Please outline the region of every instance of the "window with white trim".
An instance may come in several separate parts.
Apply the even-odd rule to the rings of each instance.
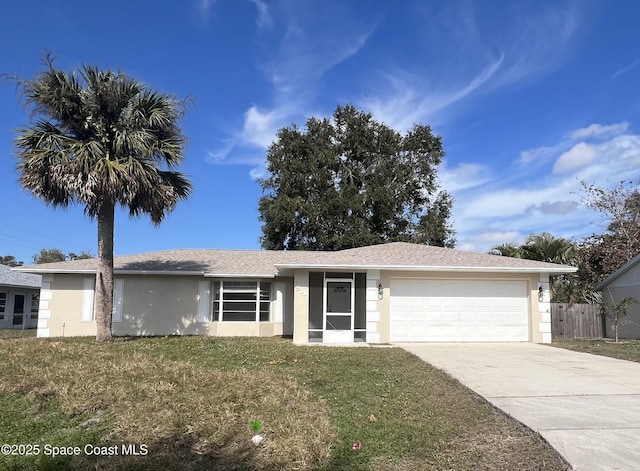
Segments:
[[[31,303],[30,318],[33,319],[38,319],[39,305],[40,298],[39,294],[33,294],[31,298]]]
[[[4,320],[6,308],[7,298],[7,292],[0,292],[0,320]]]
[[[214,293],[213,300],[213,322],[268,322],[270,317],[271,291],[273,285],[269,282],[265,282],[237,280],[226,280],[222,281],[214,281],[213,286]]]

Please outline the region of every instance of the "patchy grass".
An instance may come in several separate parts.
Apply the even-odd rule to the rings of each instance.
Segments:
[[[402,350],[393,348],[364,348],[300,347],[280,339],[178,337],[174,338],[122,339],[110,345],[95,345],[92,339],[39,340],[31,339],[0,341],[0,352],[7,361],[0,365],[0,394],[13,400],[3,402],[17,425],[0,427],[3,442],[113,445],[127,443],[149,446],[147,456],[96,458],[83,455],[54,462],[44,457],[0,457],[0,466],[8,469],[187,470],[382,470],[569,470],[554,450],[536,434],[498,411],[453,379]],[[260,420],[265,439],[258,447],[251,442],[253,420]],[[42,416],[40,429],[28,428],[32,416]],[[358,452],[351,449],[354,442],[361,444]]]
[[[0,339],[17,338],[32,338],[36,337],[37,329],[27,329],[23,330],[19,329],[0,329]]]
[[[559,347],[580,352],[590,353],[614,358],[627,360],[631,361],[640,362],[640,340],[621,340],[617,343],[610,339],[603,340],[581,339],[559,339],[553,341],[552,346]]]

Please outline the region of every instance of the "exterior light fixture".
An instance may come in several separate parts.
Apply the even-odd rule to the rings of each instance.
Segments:
[[[543,302],[544,300],[544,291],[542,286],[540,286],[538,292],[538,300],[539,302]]]
[[[383,291],[383,287],[382,283],[379,283],[378,286],[378,292],[377,296],[380,301],[381,299],[382,301],[384,292]]]

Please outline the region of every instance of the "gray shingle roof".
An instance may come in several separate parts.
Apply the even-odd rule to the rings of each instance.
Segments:
[[[41,276],[32,274],[13,271],[10,266],[0,265],[0,286],[7,286],[29,288],[35,288],[37,289],[41,287]]]
[[[325,259],[339,265],[363,265],[382,268],[403,268],[462,269],[491,269],[544,271],[548,270],[557,272],[561,270],[568,272],[576,272],[577,268],[550,263],[501,256],[484,253],[471,252],[433,246],[399,242],[356,248],[330,253]]]
[[[561,265],[444,248],[397,242],[332,252],[198,249],[180,249],[114,257],[114,271],[119,272],[206,274],[210,276],[239,276],[272,277],[289,268],[300,267],[320,267],[420,269],[470,269],[479,271],[572,272],[575,268]],[[64,272],[95,272],[97,259],[86,259],[29,266],[20,268],[25,271],[49,273]]]

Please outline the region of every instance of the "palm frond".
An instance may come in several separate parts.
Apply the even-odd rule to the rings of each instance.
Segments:
[[[155,223],[159,223],[167,212],[173,209],[178,200],[187,197],[192,186],[184,174],[166,171],[162,167],[173,168],[183,161],[186,139],[179,126],[185,107],[185,102],[153,90],[118,71],[102,70],[92,66],[84,66],[76,73],[68,73],[54,67],[52,59],[46,61],[47,69],[37,74],[33,80],[19,82],[25,100],[37,118],[32,125],[20,129],[15,140],[21,185],[52,205],[67,205],[73,202],[84,203],[86,213],[95,218],[104,200],[127,207],[132,215],[148,214]]]

